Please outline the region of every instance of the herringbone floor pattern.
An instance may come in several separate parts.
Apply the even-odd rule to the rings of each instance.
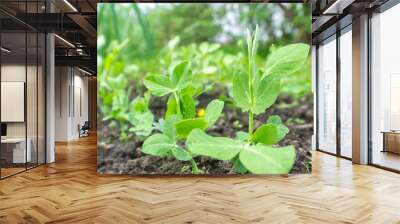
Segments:
[[[340,159],[318,152],[314,153],[313,175],[299,175],[287,177],[276,176],[216,177],[152,177],[100,176],[96,175],[96,140],[94,136],[80,141],[57,145],[57,163],[40,167],[22,174],[0,181],[0,223],[123,223],[219,223],[368,223],[375,224],[400,223],[400,175],[381,170],[373,167],[353,165],[347,160]]]

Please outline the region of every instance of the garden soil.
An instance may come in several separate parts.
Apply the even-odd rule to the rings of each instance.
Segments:
[[[141,152],[143,140],[137,139],[125,142],[120,141],[118,129],[114,128],[106,122],[98,122],[99,126],[98,138],[100,143],[98,146],[98,172],[102,174],[130,174],[134,175],[153,174],[164,175],[191,174],[190,163],[176,160],[173,158],[163,158],[147,155]],[[289,128],[290,133],[278,144],[282,146],[289,145],[294,145],[296,149],[296,161],[290,173],[307,173],[311,172],[311,139],[313,132],[313,100],[312,95],[295,100],[289,97],[282,96],[278,98],[277,102],[262,115],[256,116],[255,127],[259,126],[266,122],[267,118],[272,115],[279,115]],[[234,137],[235,133],[240,130],[245,131],[247,130],[248,117],[232,106],[226,105],[224,109],[224,113],[212,128],[208,129],[208,133],[213,136],[225,136]],[[232,164],[228,161],[220,161],[205,157],[200,156],[195,158],[199,168],[203,170],[205,174],[215,175],[228,174],[235,174],[232,170]],[[164,112],[165,102],[151,102],[151,109],[156,117],[160,117]],[[199,107],[207,105],[208,101],[216,97],[208,95],[201,95],[199,98]]]

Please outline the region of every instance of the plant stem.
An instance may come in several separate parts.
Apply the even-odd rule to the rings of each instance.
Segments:
[[[254,98],[253,94],[253,60],[252,55],[250,50],[248,53],[248,60],[249,58],[248,65],[248,79],[249,77],[248,83],[250,94],[250,105],[248,121],[248,131],[250,138],[253,132],[254,118],[254,116],[252,110],[252,109],[254,103],[253,98]],[[251,48],[250,48],[251,50],[254,43],[251,43]]]
[[[180,101],[177,93],[175,92],[174,91],[174,96],[176,101],[177,107],[177,112],[179,117],[183,117],[182,116],[180,105]]]
[[[192,172],[193,174],[197,174],[201,173],[194,159],[193,158],[190,160],[192,167]]]
[[[251,110],[249,111],[248,124],[248,130],[249,136],[251,136],[253,132],[254,120],[254,116]]]

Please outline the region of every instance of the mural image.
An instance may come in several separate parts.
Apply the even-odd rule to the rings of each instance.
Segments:
[[[98,6],[98,172],[102,174],[165,174],[169,175],[196,174],[209,175],[311,173],[311,137],[313,133],[313,100],[311,84],[310,34],[311,20],[311,8],[306,4],[257,3],[251,4],[204,4],[121,3],[115,4],[103,3]]]

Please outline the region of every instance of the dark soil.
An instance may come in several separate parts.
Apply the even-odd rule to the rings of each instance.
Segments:
[[[141,148],[142,140],[136,139],[125,143],[120,141],[118,130],[107,123],[103,122],[99,122],[99,127],[98,166],[98,173],[108,174],[190,174],[191,172],[189,163],[176,160],[173,158],[161,158],[148,155],[141,153]],[[307,173],[311,172],[311,139],[313,132],[313,100],[312,96],[307,96],[295,101],[289,97],[282,97],[279,98],[273,107],[268,109],[265,114],[256,117],[255,128],[266,122],[267,118],[272,115],[279,115],[291,131],[278,145],[294,145],[296,149],[296,162],[290,173]],[[224,116],[220,118],[214,126],[206,132],[214,136],[226,136],[233,137],[237,131],[243,131],[247,130],[247,115],[242,113],[230,105],[226,105],[224,109]],[[207,174],[235,174],[231,170],[232,164],[227,161],[220,161],[205,157],[195,157],[198,166]],[[160,117],[163,113],[165,102],[161,100],[151,102],[153,112],[156,117]],[[215,94],[209,95],[203,95],[199,99],[199,106],[205,106],[211,99],[215,98]]]

